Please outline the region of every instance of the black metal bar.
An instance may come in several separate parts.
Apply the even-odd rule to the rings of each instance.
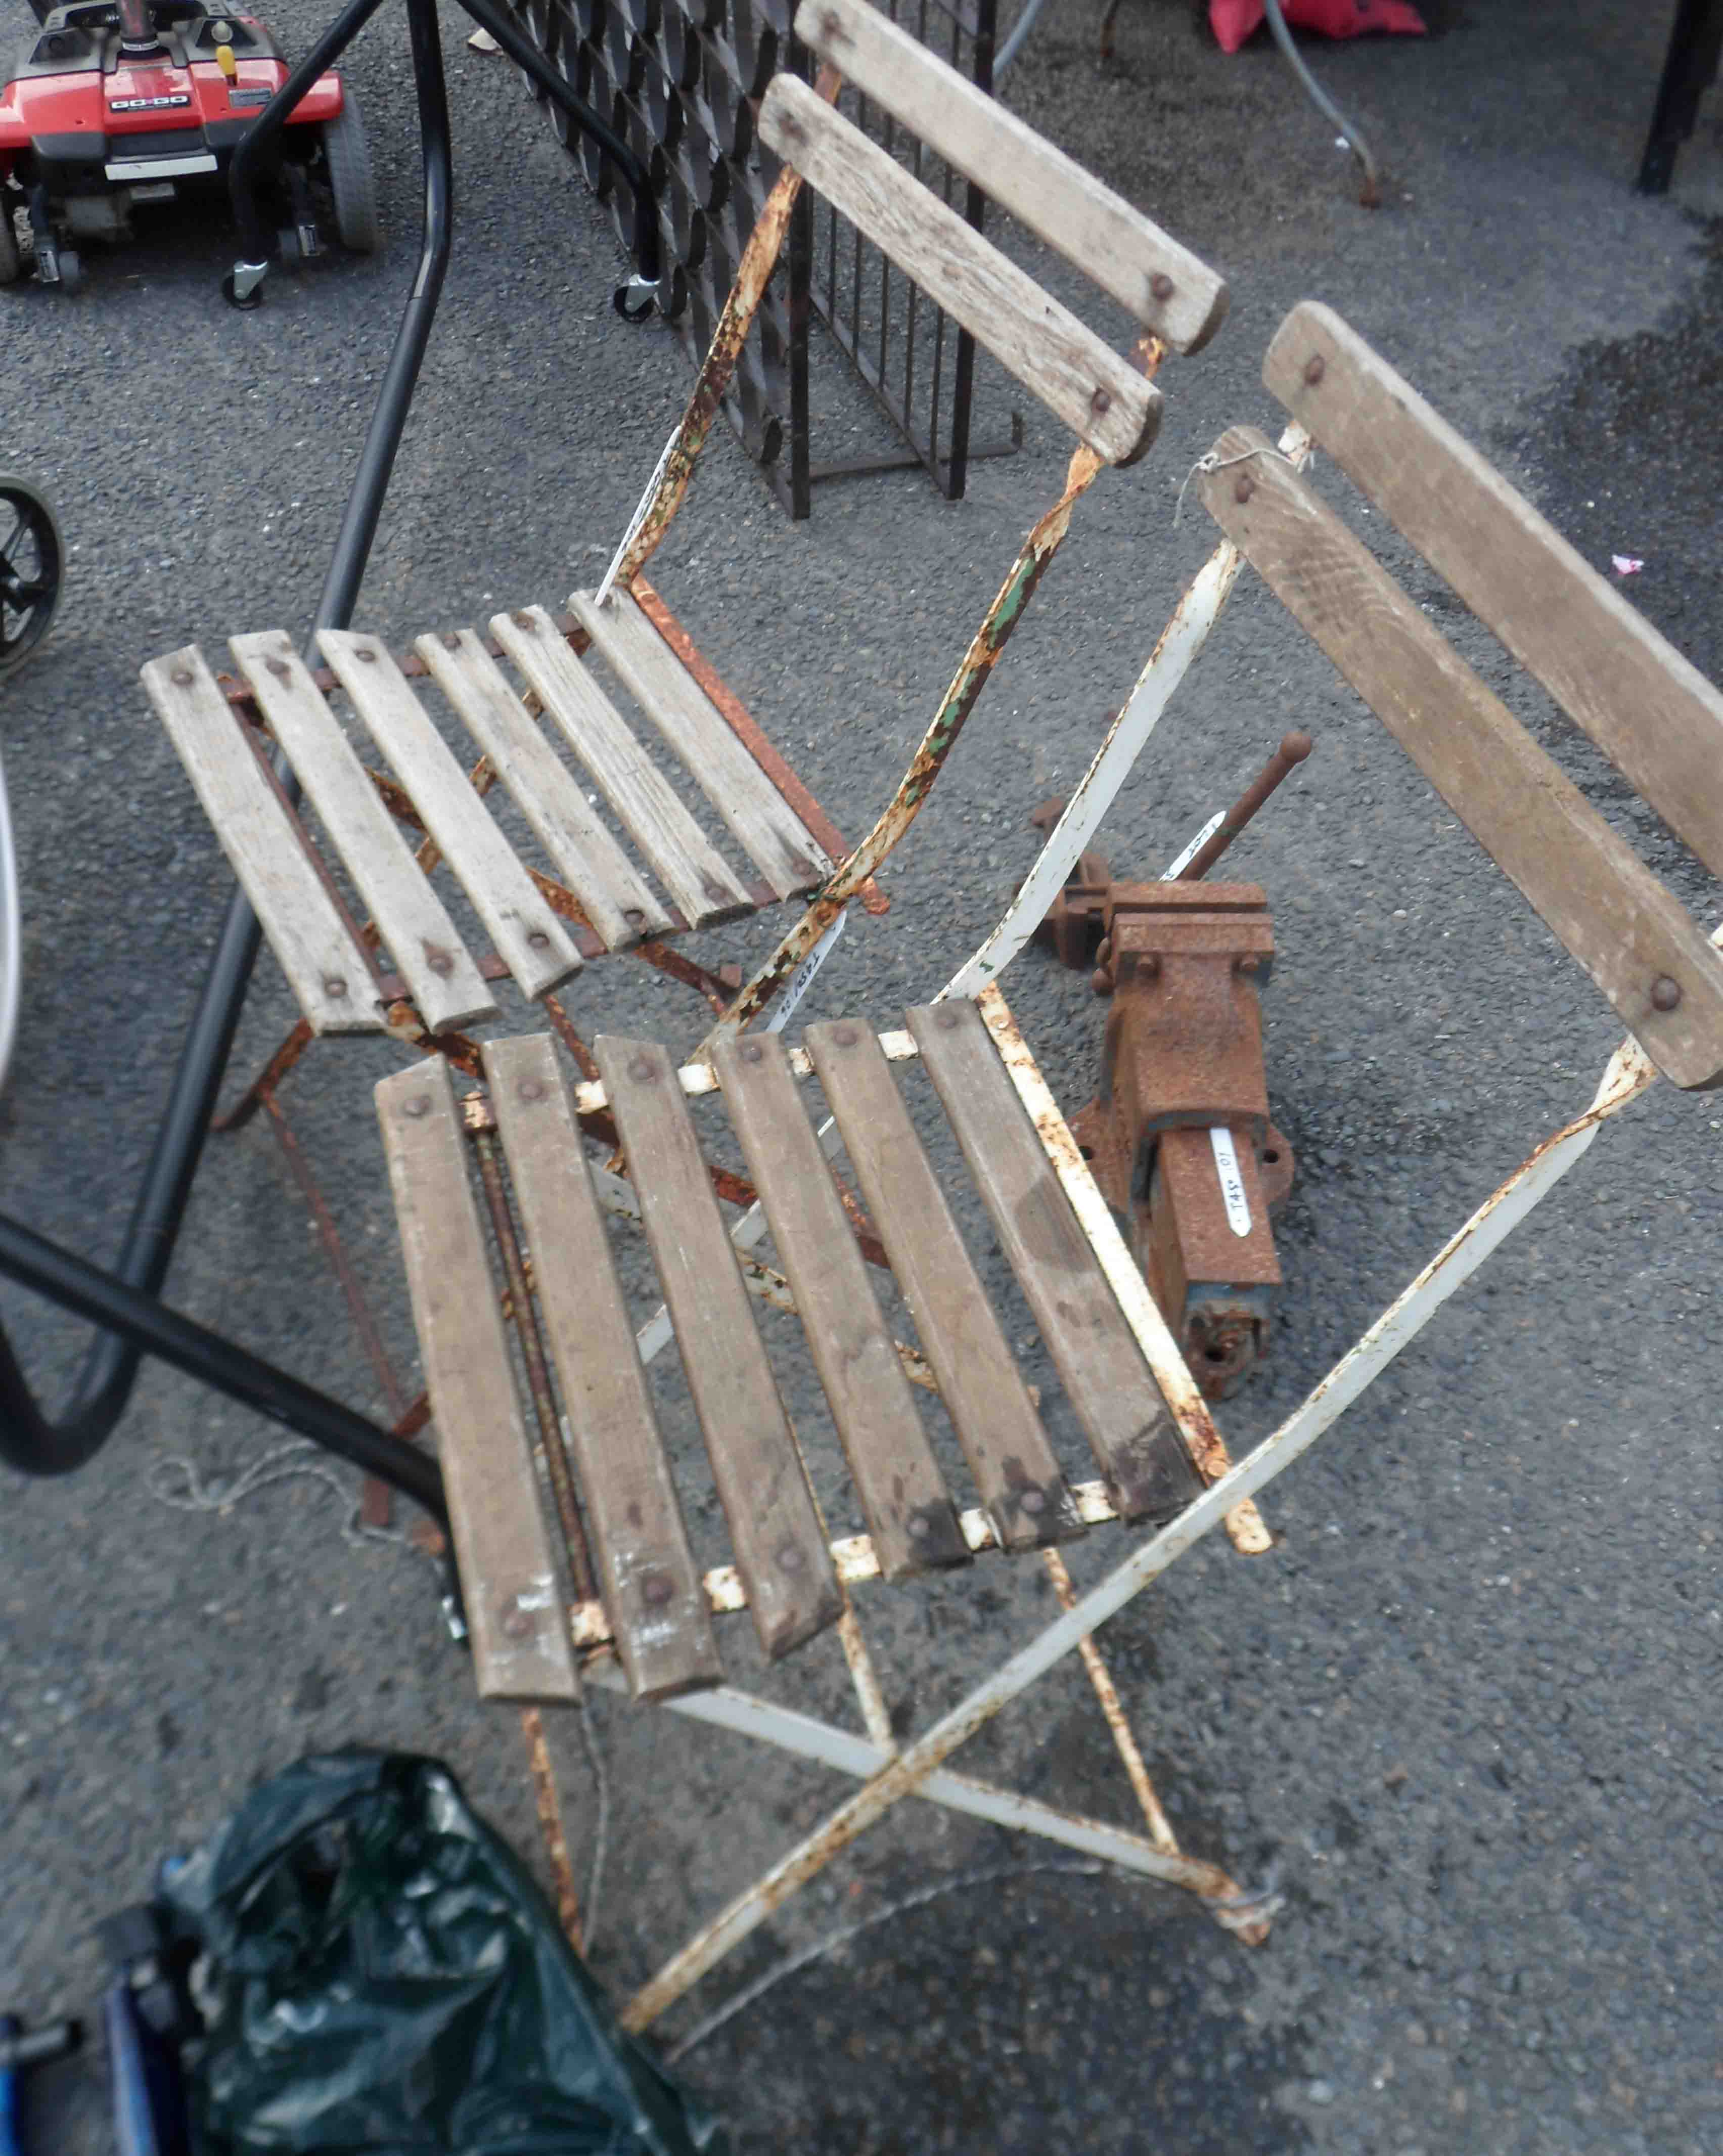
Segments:
[[[146,1351],[391,1484],[427,1510],[445,1529],[449,1524],[442,1480],[436,1460],[269,1363],[10,1220],[0,1219],[0,1271],[105,1328],[104,1337],[124,1336],[135,1358]],[[43,1424],[8,1342],[0,1335],[0,1438],[12,1462],[37,1474],[59,1471],[58,1432]],[[21,1435],[45,1440],[41,1464],[18,1457]]]
[[[1636,184],[1638,192],[1664,194],[1670,186],[1679,144],[1692,135],[1701,98],[1717,76],[1723,50],[1723,0],[1679,0],[1650,126]]]
[[[255,267],[268,261],[271,241],[257,201],[259,184],[264,175],[265,159],[279,139],[289,116],[319,75],[330,67],[383,0],[351,0],[302,59],[240,139],[229,166],[229,189],[244,263]]]
[[[946,489],[949,499],[961,500],[966,490],[976,346],[973,336],[965,329],[959,333],[953,377],[950,448]],[[978,0],[977,26],[972,33],[972,77],[977,89],[992,95],[994,63],[994,28],[997,0]],[[983,226],[987,198],[978,184],[967,183],[963,213],[967,223],[979,234]],[[954,65],[957,58],[956,34],[954,28],[951,55]]]

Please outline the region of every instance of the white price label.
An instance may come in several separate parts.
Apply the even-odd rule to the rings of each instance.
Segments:
[[[1242,1239],[1251,1233],[1252,1218],[1232,1134],[1226,1125],[1210,1127],[1211,1144],[1230,1230]]]
[[[778,1033],[784,1028],[844,931],[848,912],[842,912],[803,960],[780,997],[763,1029]]]
[[[1161,876],[1161,880],[1177,880],[1196,855],[1221,826],[1225,812],[1216,812],[1182,851]]]

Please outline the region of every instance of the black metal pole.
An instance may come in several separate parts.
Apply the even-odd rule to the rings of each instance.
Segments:
[[[424,1507],[446,1529],[448,1520],[440,1471],[433,1455],[394,1436],[288,1374],[12,1221],[0,1219],[0,1270],[105,1328],[105,1339],[124,1336],[134,1362],[146,1351],[387,1482]],[[40,1421],[8,1343],[0,1336],[0,1440],[13,1463],[38,1473],[59,1471],[58,1431],[49,1430],[45,1466],[17,1456],[27,1417]]]
[[[319,75],[327,69],[382,3],[383,0],[351,0],[303,58],[240,139],[229,166],[228,184],[244,256],[234,275],[251,267],[260,275],[271,252],[270,237],[258,206],[258,190],[266,157],[278,141],[289,116]],[[229,292],[239,305],[255,304],[246,291]]]

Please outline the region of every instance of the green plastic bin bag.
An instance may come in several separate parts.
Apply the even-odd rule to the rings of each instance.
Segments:
[[[727,2156],[726,2139],[618,2024],[522,1863],[469,1805],[452,1773],[433,1758],[354,1750],[306,1758],[263,1784],[199,1852],[164,1868],[157,1900],[175,1939],[202,1956],[193,1983],[206,2029],[185,2061],[198,2156],[312,2152],[326,2156]]]

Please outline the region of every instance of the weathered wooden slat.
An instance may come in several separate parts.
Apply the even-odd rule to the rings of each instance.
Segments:
[[[197,646],[188,646],[147,663],[141,670],[142,685],[173,742],[231,867],[238,877],[310,1024],[316,1033],[382,1031],[386,1019],[369,967],[307,856],[283,803],[272,788],[214,676]]]
[[[693,1559],[645,1377],[562,1075],[551,1040],[542,1035],[490,1042],[483,1050],[487,1080],[532,1260],[534,1287],[546,1324],[576,1460],[585,1517],[597,1551],[605,1604],[633,1694],[659,1697],[720,1681],[723,1673],[700,1574]]]
[[[524,995],[536,998],[580,969],[583,962],[567,929],[546,902],[381,639],[367,634],[326,629],[319,633],[319,644],[359,716],[392,766],[452,871],[465,891]]]
[[[1159,391],[896,162],[797,78],[782,73],[773,79],[760,110],[761,136],[866,234],[923,290],[966,328],[1105,461],[1128,465],[1148,447],[1160,423]]]
[[[1306,301],[1281,324],[1264,363],[1264,382],[1423,557],[1715,873],[1723,876],[1723,694],[1664,639],[1480,454],[1330,308]]]
[[[1213,447],[1218,467],[1200,475],[1203,498],[1213,516],[1595,982],[1661,1070],[1679,1086],[1706,1087],[1723,1080],[1723,959],[1688,916],[1358,541],[1254,429],[1233,428]]]
[[[264,714],[366,904],[387,951],[428,1026],[439,1031],[496,1015],[495,999],[448,913],[415,861],[399,830],[285,632],[269,632],[230,638],[230,648]]]
[[[570,1700],[579,1691],[565,1607],[539,1502],[535,1463],[513,1381],[504,1322],[467,1169],[459,1114],[447,1064],[431,1057],[380,1082],[375,1093],[428,1397],[440,1437],[439,1450],[479,1693],[485,1697]]]
[[[695,927],[721,921],[753,909],[747,894],[664,777],[644,755],[620,715],[572,651],[545,609],[535,607],[493,617],[490,627],[594,779],[686,918]]]
[[[907,1301],[986,1510],[1004,1548],[1036,1547],[1082,1533],[1083,1526],[1034,1408],[873,1031],[860,1020],[845,1019],[810,1026],[805,1039],[871,1214]]]
[[[954,1507],[917,1412],[896,1351],[778,1035],[751,1033],[715,1044],[714,1059],[731,1119],[741,1143],[846,1453],[882,1570],[887,1578],[967,1562],[969,1553]]]
[[[626,1151],[649,1241],[762,1648],[776,1660],[838,1620],[842,1604],[832,1561],[728,1235],[700,1157],[697,1137],[669,1054],[659,1045],[600,1034],[592,1047]]]
[[[1133,1336],[972,1002],[957,998],[907,1013],[909,1025],[996,1230],[1122,1517],[1171,1517],[1200,1493],[1203,1485]]]
[[[616,588],[600,609],[587,591],[572,593],[570,607],[592,640],[593,647],[618,675],[710,800],[724,822],[781,899],[815,887],[833,864],[628,593]]]
[[[798,38],[834,64],[849,84],[885,106],[915,135],[1177,350],[1193,352],[1208,341],[1226,315],[1226,283],[1197,257],[866,0],[804,0],[794,23]]]
[[[625,949],[671,927],[669,913],[588,803],[584,788],[551,746],[474,631],[418,636],[414,648],[526,818],[563,880],[575,891],[595,930],[612,950]]]

